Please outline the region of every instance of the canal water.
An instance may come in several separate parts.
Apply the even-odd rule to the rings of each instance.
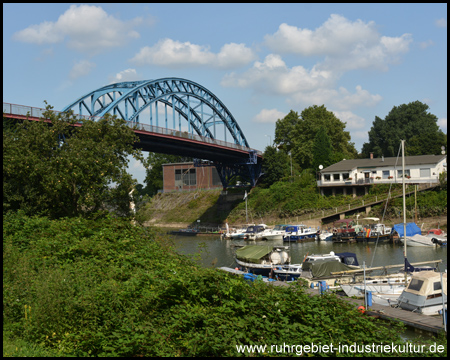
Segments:
[[[404,247],[400,244],[385,243],[376,245],[372,243],[355,243],[347,244],[319,241],[300,243],[288,243],[281,241],[256,241],[234,240],[222,240],[219,235],[203,236],[172,236],[175,249],[180,253],[188,255],[200,254],[200,264],[206,267],[221,267],[225,266],[234,268],[236,264],[234,259],[235,255],[236,246],[249,245],[259,245],[288,246],[292,264],[301,263],[306,255],[315,254],[324,254],[334,250],[335,253],[344,252],[352,252],[356,254],[359,263],[362,267],[364,261],[367,267],[372,267],[402,264],[404,263]],[[407,246],[407,258],[410,263],[438,260],[443,260],[438,266],[439,271],[444,271],[447,267],[447,251],[446,247],[411,247]],[[426,264],[430,266],[434,266],[434,264]]]

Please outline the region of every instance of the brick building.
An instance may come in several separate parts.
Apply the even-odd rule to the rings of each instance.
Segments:
[[[222,188],[222,183],[215,167],[211,166],[194,167],[194,162],[187,162],[185,163],[177,163],[163,164],[163,192],[182,191],[187,191],[199,189],[207,189]]]

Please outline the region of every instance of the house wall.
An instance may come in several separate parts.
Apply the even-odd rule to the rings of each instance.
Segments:
[[[222,184],[218,176],[216,168],[213,166],[194,167],[194,163],[189,163],[163,164],[163,192],[182,191],[190,191],[200,189],[205,189],[222,188]]]
[[[383,184],[398,183],[402,181],[402,166],[400,164],[396,166],[390,166],[367,168],[369,167],[355,167],[349,171],[333,172],[322,172],[317,183],[318,187],[322,188],[337,187],[344,187],[343,194],[351,192],[345,191],[345,187],[349,186],[360,185]],[[429,184],[431,185],[439,183],[439,174],[446,171],[446,159],[444,158],[439,163],[435,164],[405,165],[405,172],[408,177],[404,180],[408,184]],[[357,195],[353,189],[353,196]],[[332,193],[335,194],[334,188]]]

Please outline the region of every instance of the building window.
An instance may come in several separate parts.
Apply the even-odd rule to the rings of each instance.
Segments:
[[[175,187],[180,188],[184,186],[195,186],[196,184],[196,170],[191,168],[192,169],[176,169],[175,172]]]
[[[410,176],[410,171],[411,170],[407,169],[405,170],[405,174],[407,177]],[[398,170],[397,175],[400,179],[402,176],[402,170]]]
[[[330,174],[324,174],[324,181],[329,182],[330,180]]]
[[[390,171],[388,170],[383,170],[382,174],[382,178],[384,179],[388,179],[390,175]]]
[[[431,169],[429,168],[421,168],[420,171],[420,177],[423,178],[429,178],[431,174]]]
[[[340,179],[340,174],[333,174],[333,181],[339,181]]]
[[[350,176],[350,174],[348,173],[343,173],[342,176],[343,174],[343,179],[344,181],[348,179]]]

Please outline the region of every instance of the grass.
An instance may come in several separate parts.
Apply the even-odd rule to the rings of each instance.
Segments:
[[[3,357],[66,357],[71,356],[53,349],[46,348],[39,344],[33,344],[19,338],[15,338],[10,331],[4,330],[3,333]]]

